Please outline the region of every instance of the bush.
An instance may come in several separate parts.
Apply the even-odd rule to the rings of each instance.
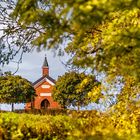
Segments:
[[[67,110],[61,109],[33,109],[31,110],[16,110],[13,112],[17,113],[21,113],[34,114],[47,115],[66,115],[67,114]]]
[[[75,140],[79,139],[84,140],[128,140],[139,140],[140,138],[140,123],[139,110],[138,110],[133,113],[117,114],[115,115],[100,113],[96,111],[68,111],[67,114],[69,115],[54,115],[56,116],[48,115],[37,115],[22,113],[21,114],[6,112],[8,113],[0,113],[0,139],[4,140],[6,139],[10,140],[11,139],[19,139],[23,140],[26,139],[49,140]]]

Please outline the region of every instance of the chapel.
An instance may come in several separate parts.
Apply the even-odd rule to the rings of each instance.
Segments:
[[[30,108],[39,109],[52,109],[61,108],[59,104],[53,100],[52,95],[52,91],[53,87],[55,84],[55,80],[49,76],[49,67],[46,55],[44,61],[42,68],[42,76],[37,80],[33,83],[33,86],[36,92],[36,96],[37,95],[34,99],[33,98],[31,102],[27,103],[26,102],[25,109],[27,110],[32,109]]]

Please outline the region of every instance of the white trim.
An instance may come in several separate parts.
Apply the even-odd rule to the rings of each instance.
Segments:
[[[50,87],[50,85],[42,85],[41,87],[44,89],[49,89]]]
[[[40,96],[51,96],[51,93],[40,93]]]
[[[55,84],[53,82],[46,78],[46,81],[52,85],[54,86]]]
[[[56,84],[51,81],[46,77],[44,78],[33,86],[36,87],[41,84],[44,80],[48,82],[49,83],[54,86]]]
[[[34,88],[41,84],[41,83],[45,81],[45,78],[43,79],[34,85]]]

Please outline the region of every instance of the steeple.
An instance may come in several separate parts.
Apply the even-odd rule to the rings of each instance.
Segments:
[[[42,76],[49,75],[49,67],[46,55],[45,53],[45,57],[44,62],[42,68]]]
[[[48,67],[48,63],[47,58],[45,53],[45,59],[44,60],[43,67]]]

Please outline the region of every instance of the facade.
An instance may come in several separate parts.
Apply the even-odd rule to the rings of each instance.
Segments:
[[[56,102],[53,100],[52,95],[52,91],[53,87],[55,84],[55,80],[49,76],[49,67],[46,56],[45,55],[45,59],[42,67],[42,77],[38,79],[38,80],[33,83],[34,88],[36,92],[36,96],[37,95],[31,102],[27,103],[26,102],[25,109],[27,110],[31,109],[33,107],[35,109],[51,109],[60,108],[60,105]]]

